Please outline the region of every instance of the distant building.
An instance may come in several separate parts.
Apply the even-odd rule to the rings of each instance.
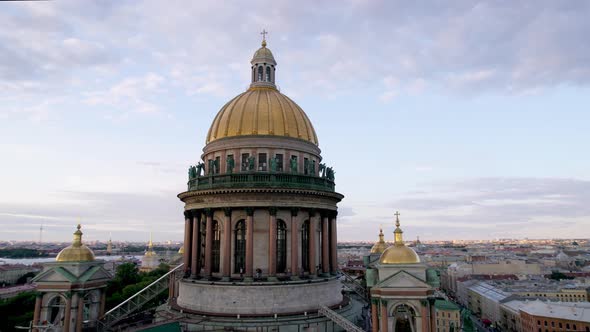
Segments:
[[[0,286],[15,284],[18,280],[18,279],[26,274],[31,272],[35,273],[39,271],[39,268],[20,264],[8,265],[0,265]]]
[[[526,302],[518,308],[520,313],[523,332],[568,331],[590,331],[590,303],[566,303],[544,302],[538,300]]]
[[[459,306],[447,300],[437,299],[434,303],[435,314],[436,324],[436,332],[457,332],[461,331],[461,314]]]
[[[148,272],[157,269],[160,264],[160,258],[158,254],[153,250],[153,244],[152,239],[150,233],[150,239],[148,243],[148,247],[145,253],[141,259],[141,263],[140,270],[142,272]]]

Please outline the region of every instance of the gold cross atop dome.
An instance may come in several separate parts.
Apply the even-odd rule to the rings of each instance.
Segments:
[[[268,33],[264,28],[260,34],[263,36],[262,45],[264,47],[266,47],[266,38],[265,38]]]

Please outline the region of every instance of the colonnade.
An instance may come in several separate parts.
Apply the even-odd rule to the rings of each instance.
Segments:
[[[185,211],[184,263],[186,276],[208,278],[214,275],[213,264],[214,237],[218,235],[216,241],[219,251],[223,253],[224,257],[219,264],[219,271],[214,274],[227,279],[238,273],[245,278],[251,278],[255,277],[254,262],[254,223],[268,223],[267,248],[268,269],[262,272],[268,277],[276,277],[288,271],[291,276],[308,275],[312,277],[319,275],[335,274],[338,269],[336,211],[311,209],[263,207],[241,207],[237,208],[199,209]],[[284,239],[289,246],[290,252],[290,259],[285,263],[287,271],[277,271],[277,211],[289,210],[290,220],[281,220],[288,225],[289,232],[283,233]],[[235,254],[237,233],[234,226],[238,222],[245,222],[245,263],[242,271],[232,271],[232,258]],[[259,220],[264,218],[254,217],[254,212],[262,209],[269,212],[263,215],[268,216],[268,220]],[[218,234],[213,230],[215,222]],[[308,244],[306,248],[300,248],[304,243]],[[307,236],[306,241],[302,241],[302,236]]]

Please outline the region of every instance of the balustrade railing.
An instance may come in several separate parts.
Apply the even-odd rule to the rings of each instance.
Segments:
[[[190,179],[188,183],[188,191],[208,189],[233,188],[255,187],[288,188],[307,189],[329,191],[335,191],[335,185],[334,181],[324,177],[319,177],[310,175],[266,172],[249,172],[247,173],[225,174],[206,175]]]

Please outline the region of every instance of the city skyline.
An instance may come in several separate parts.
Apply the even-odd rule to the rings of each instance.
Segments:
[[[1,42],[5,56],[0,58],[0,131],[7,136],[0,144],[0,153],[6,156],[0,176],[0,225],[4,240],[37,240],[40,224],[44,226],[43,241],[69,241],[72,227],[81,221],[86,242],[103,239],[145,241],[152,230],[155,241],[182,240],[184,216],[178,194],[186,189],[187,167],[197,163],[212,119],[226,101],[244,90],[249,81],[249,61],[260,44],[262,28],[270,31],[267,41],[277,60],[277,85],[305,110],[316,130],[326,163],[336,169],[336,190],[345,195],[338,214],[339,241],[376,240],[380,225],[391,242],[395,210],[400,210],[405,239],[439,240],[513,238],[587,238],[590,158],[584,152],[590,138],[589,115],[590,50],[583,39],[590,31],[590,4],[541,2],[500,4],[463,2],[425,6],[397,3],[375,5],[358,1],[345,2],[338,8],[311,3],[303,4],[260,2],[246,8],[227,3],[201,2],[170,6],[148,1],[137,4],[56,2],[0,4]]]

